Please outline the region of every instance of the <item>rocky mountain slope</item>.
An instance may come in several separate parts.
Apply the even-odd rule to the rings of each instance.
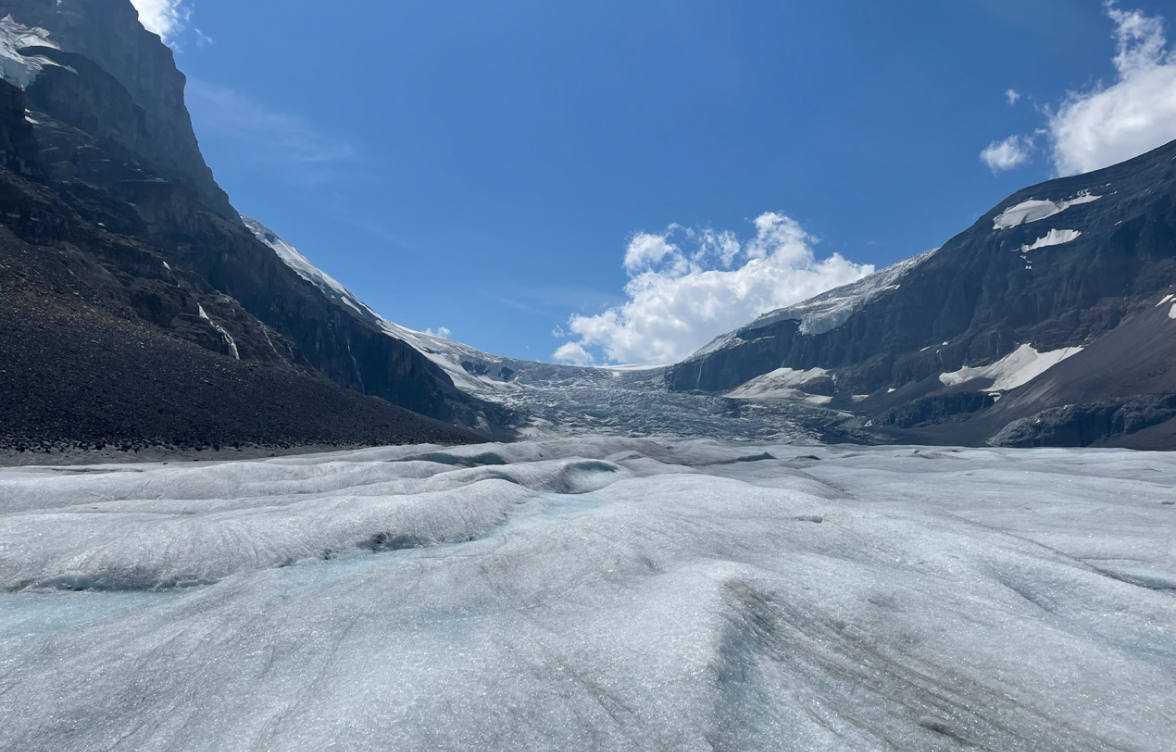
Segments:
[[[307,282],[246,228],[203,163],[183,103],[183,78],[160,39],[142,29],[128,0],[0,1],[0,250],[4,316],[10,323],[0,345],[0,392],[7,392],[0,439],[7,444],[190,442],[201,435],[200,424],[210,442],[338,443],[471,439],[470,427],[487,436],[502,434],[510,413],[458,390],[444,372],[422,354]],[[109,395],[101,399],[79,398],[96,390]]]
[[[724,395],[743,400],[808,400],[841,414],[823,427],[827,437],[859,440],[1012,445],[1119,445],[1176,449],[1176,202],[1176,146],[1175,142],[1138,158],[1094,173],[1055,180],[1016,193],[943,247],[796,306],[769,313],[748,326],[721,337],[665,375],[670,390]]]

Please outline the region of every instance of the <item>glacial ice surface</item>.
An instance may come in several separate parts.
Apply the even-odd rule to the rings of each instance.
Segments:
[[[398,447],[260,461],[0,469],[0,750],[770,749],[803,750],[1169,750],[1176,735],[1176,455],[1112,451],[823,447],[595,437],[456,448]]]

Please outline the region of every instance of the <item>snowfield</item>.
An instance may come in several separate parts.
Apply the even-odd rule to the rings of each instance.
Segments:
[[[941,374],[939,379],[946,386],[957,386],[978,379],[986,379],[994,381],[990,386],[982,390],[987,393],[999,393],[1012,390],[1024,385],[1035,379],[1059,363],[1083,351],[1084,347],[1075,347],[1046,352],[1039,352],[1030,345],[1024,343],[1016,350],[1000,360],[988,366],[980,367],[967,367],[955,372]]]
[[[328,750],[507,749],[810,750],[1171,750],[1176,724],[1176,456],[1115,451],[809,447],[600,437],[458,448],[404,447],[248,462],[0,469],[0,750]]]

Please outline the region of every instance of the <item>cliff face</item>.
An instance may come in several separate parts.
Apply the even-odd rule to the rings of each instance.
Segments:
[[[143,29],[133,6],[126,0],[4,0],[0,5],[0,16],[11,15],[17,23],[46,30],[49,40],[60,49],[85,57],[120,84],[135,107],[141,110],[142,130],[151,137],[137,139],[131,155],[147,164],[158,174],[171,180],[184,182],[210,208],[220,215],[235,221],[237,215],[224,191],[217,185],[201,154],[184,101],[185,76],[176,68],[171,49],[164,45],[158,36]]]
[[[932,440],[953,443],[1096,443],[1118,434],[1135,433],[1173,418],[1165,409],[1135,408],[1176,392],[1171,348],[1149,344],[1156,327],[1172,325],[1168,338],[1176,337],[1176,321],[1156,315],[1158,303],[1176,289],[1176,141],[1151,153],[1099,172],[1052,181],[1018,192],[936,252],[891,271],[886,284],[863,283],[766,316],[714,343],[667,373],[667,384],[674,390],[726,393],[778,369],[823,370],[821,393],[833,396],[829,405],[858,417],[848,423],[874,431],[887,440]],[[1055,386],[1046,392],[1036,388],[1042,380],[1019,384],[998,377],[1011,369],[1041,367],[1037,354],[1064,353],[1067,362],[1047,371]],[[1145,421],[1092,419],[1121,411],[1151,416]],[[1085,373],[1116,373],[1099,389],[1089,388]],[[1101,428],[1058,427],[1065,420],[1101,424]],[[1049,411],[1066,406],[1087,406],[1068,416]],[[1112,383],[1137,385],[1134,393],[1111,387]],[[1127,361],[1120,352],[1135,349],[1138,355]],[[1014,436],[1003,428],[1022,420]]]
[[[307,367],[297,345],[257,319],[186,264],[175,246],[160,242],[133,207],[86,183],[52,183],[39,156],[35,130],[22,91],[0,80],[0,449],[41,449],[108,446],[129,449],[163,445],[185,448],[224,447],[254,444],[271,446],[474,441],[475,435],[334,384]],[[240,228],[208,212],[206,221],[221,222],[232,231]]]
[[[278,369],[314,395],[309,411],[324,420],[323,407],[334,399],[329,382],[446,423],[478,428],[486,436],[506,436],[507,412],[457,391],[449,377],[427,358],[308,283],[246,229],[202,161],[183,104],[183,81],[166,46],[141,28],[128,0],[0,1],[0,68],[9,82],[0,87],[0,107],[5,109],[0,145],[3,166],[0,222],[12,236],[8,252],[23,257],[24,281],[59,279],[59,273],[39,266],[61,253],[70,259],[68,274],[88,291],[73,297],[105,303],[93,326],[126,333],[107,313],[158,335],[192,345],[214,358]],[[74,348],[77,364],[99,356],[108,372],[142,373],[141,364],[119,370],[108,354],[133,352],[96,336],[92,346],[103,350],[85,355],[86,341],[43,325],[11,340],[1,355],[35,372],[63,348]],[[38,315],[20,308],[36,297],[6,295],[5,311],[20,320]],[[217,434],[265,436],[266,425],[256,423]],[[59,404],[51,380],[37,387],[42,405]],[[119,392],[147,406],[151,390]],[[275,439],[289,443],[298,432],[291,427]],[[274,406],[276,395],[254,394],[254,398]],[[98,412],[130,408],[111,401]],[[88,423],[110,426],[108,414]],[[272,409],[242,413],[274,417]],[[374,435],[357,423],[355,436]],[[174,371],[155,358],[158,372]],[[69,297],[56,299],[68,309]]]

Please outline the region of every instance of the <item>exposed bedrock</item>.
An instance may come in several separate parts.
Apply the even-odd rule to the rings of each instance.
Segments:
[[[990,414],[993,401],[977,406],[986,391],[1027,410],[1016,389],[990,390],[991,381],[971,387],[972,398],[957,397],[958,387],[940,382],[940,376],[1000,363],[1026,344],[1042,355],[1073,348],[1090,349],[1103,340],[1118,341],[1117,350],[1135,350],[1132,358],[1076,356],[1085,369],[1114,374],[1102,392],[1079,385],[1080,373],[1071,369],[1071,382],[1055,382],[1051,394],[1036,393],[1035,412],[1071,404],[1124,404],[1122,398],[1176,392],[1176,373],[1168,365],[1173,354],[1169,345],[1153,346],[1152,339],[1169,342],[1176,336],[1176,321],[1156,305],[1176,287],[1176,148],[1176,141],[1128,162],[1085,175],[1056,180],[1019,191],[938,250],[851,285],[766,316],[718,340],[666,373],[669,389],[723,394],[775,369],[825,369],[837,383],[833,406],[890,428],[945,421],[960,425]],[[934,440],[973,443],[990,439],[1008,423],[987,426],[983,436],[974,430],[940,431]],[[1115,395],[1110,383],[1156,373],[1144,392]],[[1086,443],[1100,439],[1087,428],[1079,432]],[[1151,320],[1146,332],[1128,321]],[[903,437],[889,432],[881,440]]]

